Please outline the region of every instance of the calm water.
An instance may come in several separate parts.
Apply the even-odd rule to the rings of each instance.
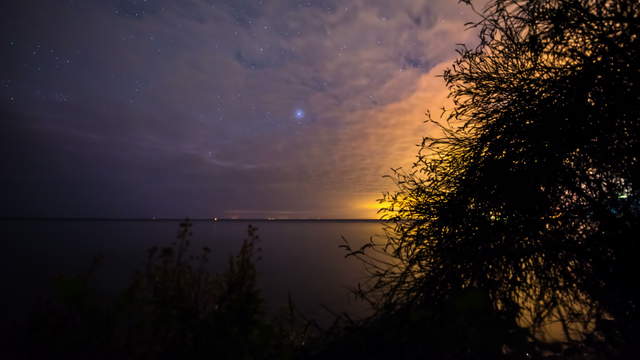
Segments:
[[[1,225],[2,245],[1,279],[5,290],[2,299],[11,316],[18,317],[41,294],[45,292],[54,275],[64,273],[77,273],[87,269],[94,255],[105,257],[98,275],[99,284],[109,291],[122,288],[131,277],[132,272],[142,267],[146,259],[146,250],[152,246],[170,245],[175,239],[178,229],[178,222],[88,222],[2,221]],[[325,305],[337,312],[345,311],[356,316],[366,313],[365,305],[354,300],[348,289],[364,279],[365,273],[361,263],[352,258],[344,259],[345,251],[339,247],[342,235],[355,245],[362,244],[372,236],[381,238],[383,224],[374,222],[265,222],[251,222],[257,228],[260,238],[261,260],[257,263],[259,282],[270,310],[285,306],[290,292],[295,302],[308,316],[320,319],[329,318],[320,305]],[[247,232],[248,222],[195,222],[193,226],[192,251],[197,251],[205,245],[212,249],[212,266],[217,269],[223,269],[230,254],[237,252]]]

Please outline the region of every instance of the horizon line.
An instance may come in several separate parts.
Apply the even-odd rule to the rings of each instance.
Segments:
[[[0,221],[76,221],[113,222],[121,221],[122,222],[175,222],[179,221],[202,222],[295,222],[308,222],[312,221],[323,222],[388,222],[388,219],[356,218],[276,218],[272,217],[258,218],[222,217],[193,218],[187,217],[132,217],[128,218],[118,217],[62,217],[18,216],[0,216]]]

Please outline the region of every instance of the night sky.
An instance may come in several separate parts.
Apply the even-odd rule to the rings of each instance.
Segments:
[[[181,217],[374,218],[380,193],[394,188],[390,181],[381,177],[393,167],[408,167],[417,153],[416,143],[432,129],[423,123],[427,109],[437,114],[447,95],[442,78],[437,77],[455,56],[455,43],[472,43],[474,31],[465,31],[464,23],[475,18],[469,9],[452,0],[85,0],[14,0],[0,2],[0,43],[1,183],[0,216]]]

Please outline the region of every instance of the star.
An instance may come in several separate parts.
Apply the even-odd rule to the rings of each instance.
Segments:
[[[305,115],[305,111],[303,109],[299,108],[295,110],[294,115],[297,120],[301,120],[304,119]]]

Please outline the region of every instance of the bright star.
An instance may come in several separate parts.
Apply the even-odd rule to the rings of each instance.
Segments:
[[[303,109],[296,109],[294,115],[296,119],[300,120],[304,118],[305,117],[305,113]]]

